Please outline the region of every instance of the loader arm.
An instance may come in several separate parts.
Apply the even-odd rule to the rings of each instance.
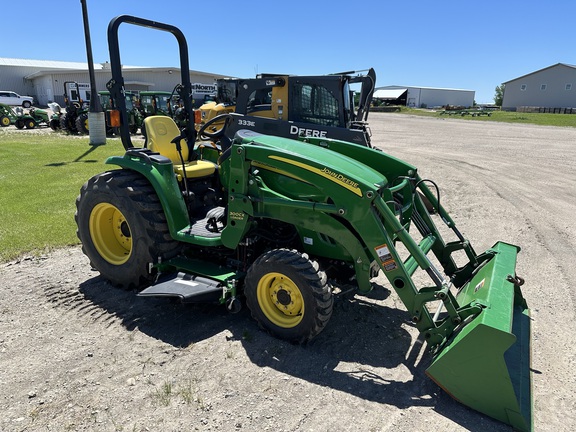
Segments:
[[[346,243],[346,249],[355,263],[356,278],[361,291],[365,291],[372,264],[377,264],[404,304],[416,328],[423,334],[434,359],[427,373],[447,392],[467,405],[522,430],[531,430],[531,394],[529,372],[529,312],[520,290],[521,279],[515,274],[517,247],[499,242],[485,252],[477,254],[413,166],[376,150],[338,141],[322,139],[307,139],[301,142],[240,131],[234,141],[224,183],[230,185],[229,223],[222,237],[240,239],[249,217],[269,215],[293,223],[304,220],[307,228],[321,232]],[[452,230],[454,239],[446,242],[422,200],[421,195],[427,197],[436,212],[438,219]],[[420,268],[431,279],[429,284],[417,285],[412,276]],[[457,265],[451,255],[464,251],[465,262]],[[300,190],[298,197],[290,193],[297,182]]]
[[[367,74],[355,77],[350,80],[350,83],[361,82],[361,89],[358,108],[354,120],[356,122],[363,122],[367,121],[369,110],[372,100],[376,82],[376,74],[374,69],[370,68]]]

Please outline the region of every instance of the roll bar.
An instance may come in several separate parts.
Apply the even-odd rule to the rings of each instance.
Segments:
[[[191,90],[189,59],[187,42],[185,36],[177,27],[162,23],[128,15],[122,15],[112,19],[109,24],[107,33],[111,66],[112,78],[106,85],[115,104],[120,113],[120,134],[123,145],[126,150],[133,147],[130,136],[124,93],[124,79],[122,73],[122,65],[120,57],[118,30],[121,24],[125,23],[157,30],[169,32],[175,36],[178,42],[179,47],[181,78],[181,86],[179,86],[177,92],[183,102],[186,113],[189,119],[193,109],[191,94]],[[193,142],[195,138],[195,131],[189,120],[184,132],[187,138]]]

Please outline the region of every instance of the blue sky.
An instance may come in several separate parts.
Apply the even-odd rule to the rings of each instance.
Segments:
[[[463,1],[445,0],[374,0],[342,2],[338,0],[245,1],[131,0],[87,0],[94,60],[101,63],[109,59],[106,35],[108,22],[117,15],[129,14],[174,25],[182,30],[188,40],[191,69],[241,77],[251,77],[258,73],[319,74],[375,68],[377,75],[377,86],[404,85],[457,88],[475,90],[477,103],[492,103],[495,87],[503,82],[557,63],[576,64],[574,49],[574,20],[576,16],[576,1],[496,0]],[[5,38],[0,49],[0,57],[86,62],[86,57],[80,0],[66,0],[55,2],[29,0],[25,2],[3,1],[1,26],[4,35],[11,34],[10,44]],[[137,66],[179,66],[177,41],[170,35],[124,24],[119,28],[123,64]]]

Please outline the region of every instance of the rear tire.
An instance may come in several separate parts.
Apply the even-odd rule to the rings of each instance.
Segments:
[[[20,130],[24,128],[25,126],[24,121],[22,119],[18,119],[15,123],[16,128]]]
[[[60,128],[60,120],[58,119],[51,119],[49,124],[51,129],[54,131],[58,131]]]
[[[318,264],[296,250],[282,249],[275,249],[263,254],[252,264],[247,273],[244,290],[247,304],[254,318],[264,330],[276,337],[296,343],[305,343],[314,337],[322,331],[331,317],[333,306],[333,299],[326,275],[323,271],[319,270]]]
[[[27,129],[34,129],[36,126],[36,122],[32,119],[28,119],[24,121],[24,124]]]
[[[67,113],[67,114],[62,115],[60,118],[60,128],[65,131],[72,134],[76,134],[77,132],[75,122],[75,116]]]
[[[127,170],[117,170],[102,173],[93,177],[84,184],[76,201],[77,210],[75,217],[78,237],[82,243],[82,249],[94,268],[114,285],[126,288],[140,288],[149,285],[154,279],[156,271],[149,271],[149,264],[177,256],[182,246],[171,238],[165,215],[157,195],[147,179],[135,172]]]
[[[81,134],[87,134],[89,133],[89,129],[88,114],[84,113],[79,115],[76,119],[75,124],[76,130]]]

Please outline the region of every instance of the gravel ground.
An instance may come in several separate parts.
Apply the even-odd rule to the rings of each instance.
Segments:
[[[261,332],[246,310],[231,316],[222,307],[183,305],[163,299],[144,299],[110,286],[93,271],[77,246],[39,257],[26,257],[0,265],[0,430],[5,431],[355,431],[510,431],[509,427],[457,403],[424,375],[427,357],[402,303],[380,277],[371,296],[337,300],[329,327],[306,347],[288,345]],[[573,256],[576,249],[576,129],[417,117],[395,114],[375,113],[370,117],[374,144],[418,167],[422,176],[435,180],[441,187],[442,199],[460,228],[480,252],[499,240],[521,245],[517,273],[526,279],[523,291],[532,312],[532,369],[535,431],[572,431],[576,428],[575,327],[576,292],[571,284],[576,278]]]

